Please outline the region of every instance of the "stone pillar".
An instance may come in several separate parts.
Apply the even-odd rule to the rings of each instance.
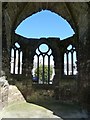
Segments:
[[[54,81],[55,91],[54,89],[55,99],[58,100],[59,100],[59,93],[60,95],[59,91],[59,87],[61,76],[61,65],[59,53],[55,60],[55,76]]]
[[[23,85],[22,83],[23,87],[23,88],[20,87],[21,90],[26,100],[28,101],[28,97],[29,99],[31,92],[30,94],[32,87],[32,72],[31,74],[32,69],[31,64],[32,66],[31,62],[31,58],[29,58],[29,56],[28,49],[26,50],[24,50],[23,57],[23,68],[22,81]],[[18,85],[18,87],[19,87],[19,86]]]
[[[82,23],[78,24],[80,25],[79,30],[79,57],[78,55],[79,61],[79,80],[80,86],[79,88],[80,92],[79,94],[80,102],[83,108],[86,109],[90,114],[90,51],[89,53],[90,49],[90,36],[88,26],[89,28],[88,19],[89,21],[88,17],[89,15],[87,11],[86,11],[85,15],[84,12],[82,15],[85,20],[82,20],[87,22]]]

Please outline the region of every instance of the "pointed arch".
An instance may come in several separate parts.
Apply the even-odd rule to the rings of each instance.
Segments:
[[[13,74],[22,74],[22,60],[23,54],[20,46],[18,42],[15,42],[12,47],[10,53],[11,51],[10,58],[10,73]]]
[[[68,45],[65,51],[64,56],[64,75],[76,75],[77,73],[77,57],[76,48],[71,44],[69,45]]]
[[[28,17],[20,23],[17,27],[15,31],[15,33],[26,38],[39,38],[46,37],[44,38],[53,37],[57,37],[61,39],[59,40],[61,40],[65,39],[74,35],[75,33],[70,24],[62,17],[54,12],[52,12],[49,10],[43,10],[41,11],[36,13],[31,16]]]
[[[55,74],[54,65],[53,56],[51,48],[45,43],[46,44],[43,43],[41,44],[40,44],[36,50],[34,57],[33,66],[32,72],[33,78],[33,83],[42,84],[53,84],[53,79]]]

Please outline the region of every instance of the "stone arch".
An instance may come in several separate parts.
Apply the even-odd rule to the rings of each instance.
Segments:
[[[44,38],[40,38],[42,39],[37,40],[37,43],[34,48],[31,54],[32,60],[31,61],[32,65],[33,63],[35,52],[38,47],[39,46],[44,43],[45,44],[46,44],[52,49],[53,55],[52,53],[54,60],[54,65],[55,73],[53,81],[55,84],[55,85],[59,85],[59,79],[56,79],[60,77],[58,72],[59,72],[58,64],[60,60],[59,58],[60,52],[59,51],[58,42],[60,42],[59,38],[46,38],[48,39]],[[57,42],[56,43],[56,41],[57,41]],[[32,68],[33,70],[33,67]]]
[[[10,48],[10,64],[9,62],[10,66],[10,73],[14,75],[17,74],[22,74],[22,68],[23,58],[23,54],[22,49],[19,43],[17,41],[13,43]],[[16,69],[17,69],[17,70],[16,71]]]
[[[7,46],[6,47],[4,43],[3,46],[5,48],[6,48],[4,53],[3,51],[3,59],[2,64],[3,62],[3,67],[2,67],[8,77],[8,72],[9,64],[8,66],[9,50],[11,42],[11,36],[13,42],[16,38],[16,36],[14,36],[14,32],[15,28],[22,20],[36,12],[37,12],[43,9],[47,9],[59,14],[64,18],[73,26],[74,30],[77,29],[77,37],[78,41],[76,41],[78,45],[77,46],[79,52],[78,56],[79,60],[79,79],[78,86],[79,84],[78,91],[80,90],[79,94],[79,98],[82,99],[82,96],[85,101],[87,101],[88,100],[83,94],[84,92],[86,96],[90,95],[88,94],[89,92],[90,94],[89,89],[88,90],[86,89],[90,87],[89,86],[90,66],[90,53],[89,55],[90,42],[88,33],[89,33],[88,25],[89,21],[89,11],[90,5],[88,2],[84,3],[63,3],[47,3],[49,2],[43,3],[32,3],[34,2],[26,3],[27,2],[23,3],[18,2],[12,3],[9,2],[5,3],[3,1],[3,19],[3,43],[7,42]],[[89,100],[88,103],[89,106],[87,106],[90,112],[90,107]],[[84,101],[82,101],[83,103],[84,105]],[[74,26],[75,24],[75,28]],[[19,39],[18,40],[19,42]],[[58,47],[58,44],[57,45]]]
[[[33,74],[33,76],[37,79],[35,80],[37,84],[49,84],[47,85],[53,84],[53,79],[51,79],[51,77],[53,73],[54,66],[52,62],[51,64],[51,59],[53,56],[53,52],[49,45],[45,43],[41,43],[37,48],[35,52],[33,64],[36,62],[35,67],[32,68],[37,70],[35,71],[34,69]],[[33,82],[34,84],[34,80],[33,78]],[[43,48],[44,46],[44,50]],[[35,73],[36,71],[36,75]],[[42,75],[41,73],[42,71]]]
[[[72,76],[77,74],[77,62],[76,64],[77,60],[77,55],[76,48],[73,44],[69,44],[65,49],[64,56],[64,75],[72,75]],[[65,70],[66,70],[66,71],[65,72]]]
[[[69,11],[67,6],[66,3],[62,3],[62,6],[61,3],[57,3],[59,4],[55,3],[48,3],[48,6],[47,3],[41,3],[36,5],[35,3],[29,3],[31,4],[27,3],[24,9],[21,13],[22,14],[18,14],[20,15],[14,20],[12,34],[13,32],[12,36],[14,33],[14,31],[16,28],[23,20],[32,15],[35,13],[36,13],[42,10],[42,9],[45,10],[46,9],[47,10],[51,10],[49,11],[54,12],[59,15],[63,18],[67,20],[67,21],[71,26],[74,30],[76,33],[76,28],[74,22],[72,18],[72,16]],[[29,8],[32,7],[33,7],[34,5],[34,9]],[[56,5],[56,8],[55,6]],[[57,8],[59,9],[56,9]]]

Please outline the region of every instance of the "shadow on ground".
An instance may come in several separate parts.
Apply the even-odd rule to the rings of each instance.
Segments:
[[[86,111],[81,109],[81,108],[78,104],[70,103],[65,103],[55,100],[47,100],[49,101],[45,100],[47,101],[42,101],[32,102],[32,103],[45,107],[45,108],[50,110],[54,113],[53,114],[62,118],[65,120],[72,120],[74,118],[75,119],[76,117],[76,120],[81,120],[82,119],[83,120],[88,118],[87,112]]]

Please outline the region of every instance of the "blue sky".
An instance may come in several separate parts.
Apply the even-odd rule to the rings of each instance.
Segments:
[[[53,37],[59,37],[60,39],[61,40],[62,40],[71,36],[73,36],[74,32],[73,30],[67,21],[60,16],[55,13],[48,10],[43,10],[41,11],[36,13],[22,21],[17,28],[16,27],[15,33],[27,38],[39,38],[46,37],[44,38]]]

